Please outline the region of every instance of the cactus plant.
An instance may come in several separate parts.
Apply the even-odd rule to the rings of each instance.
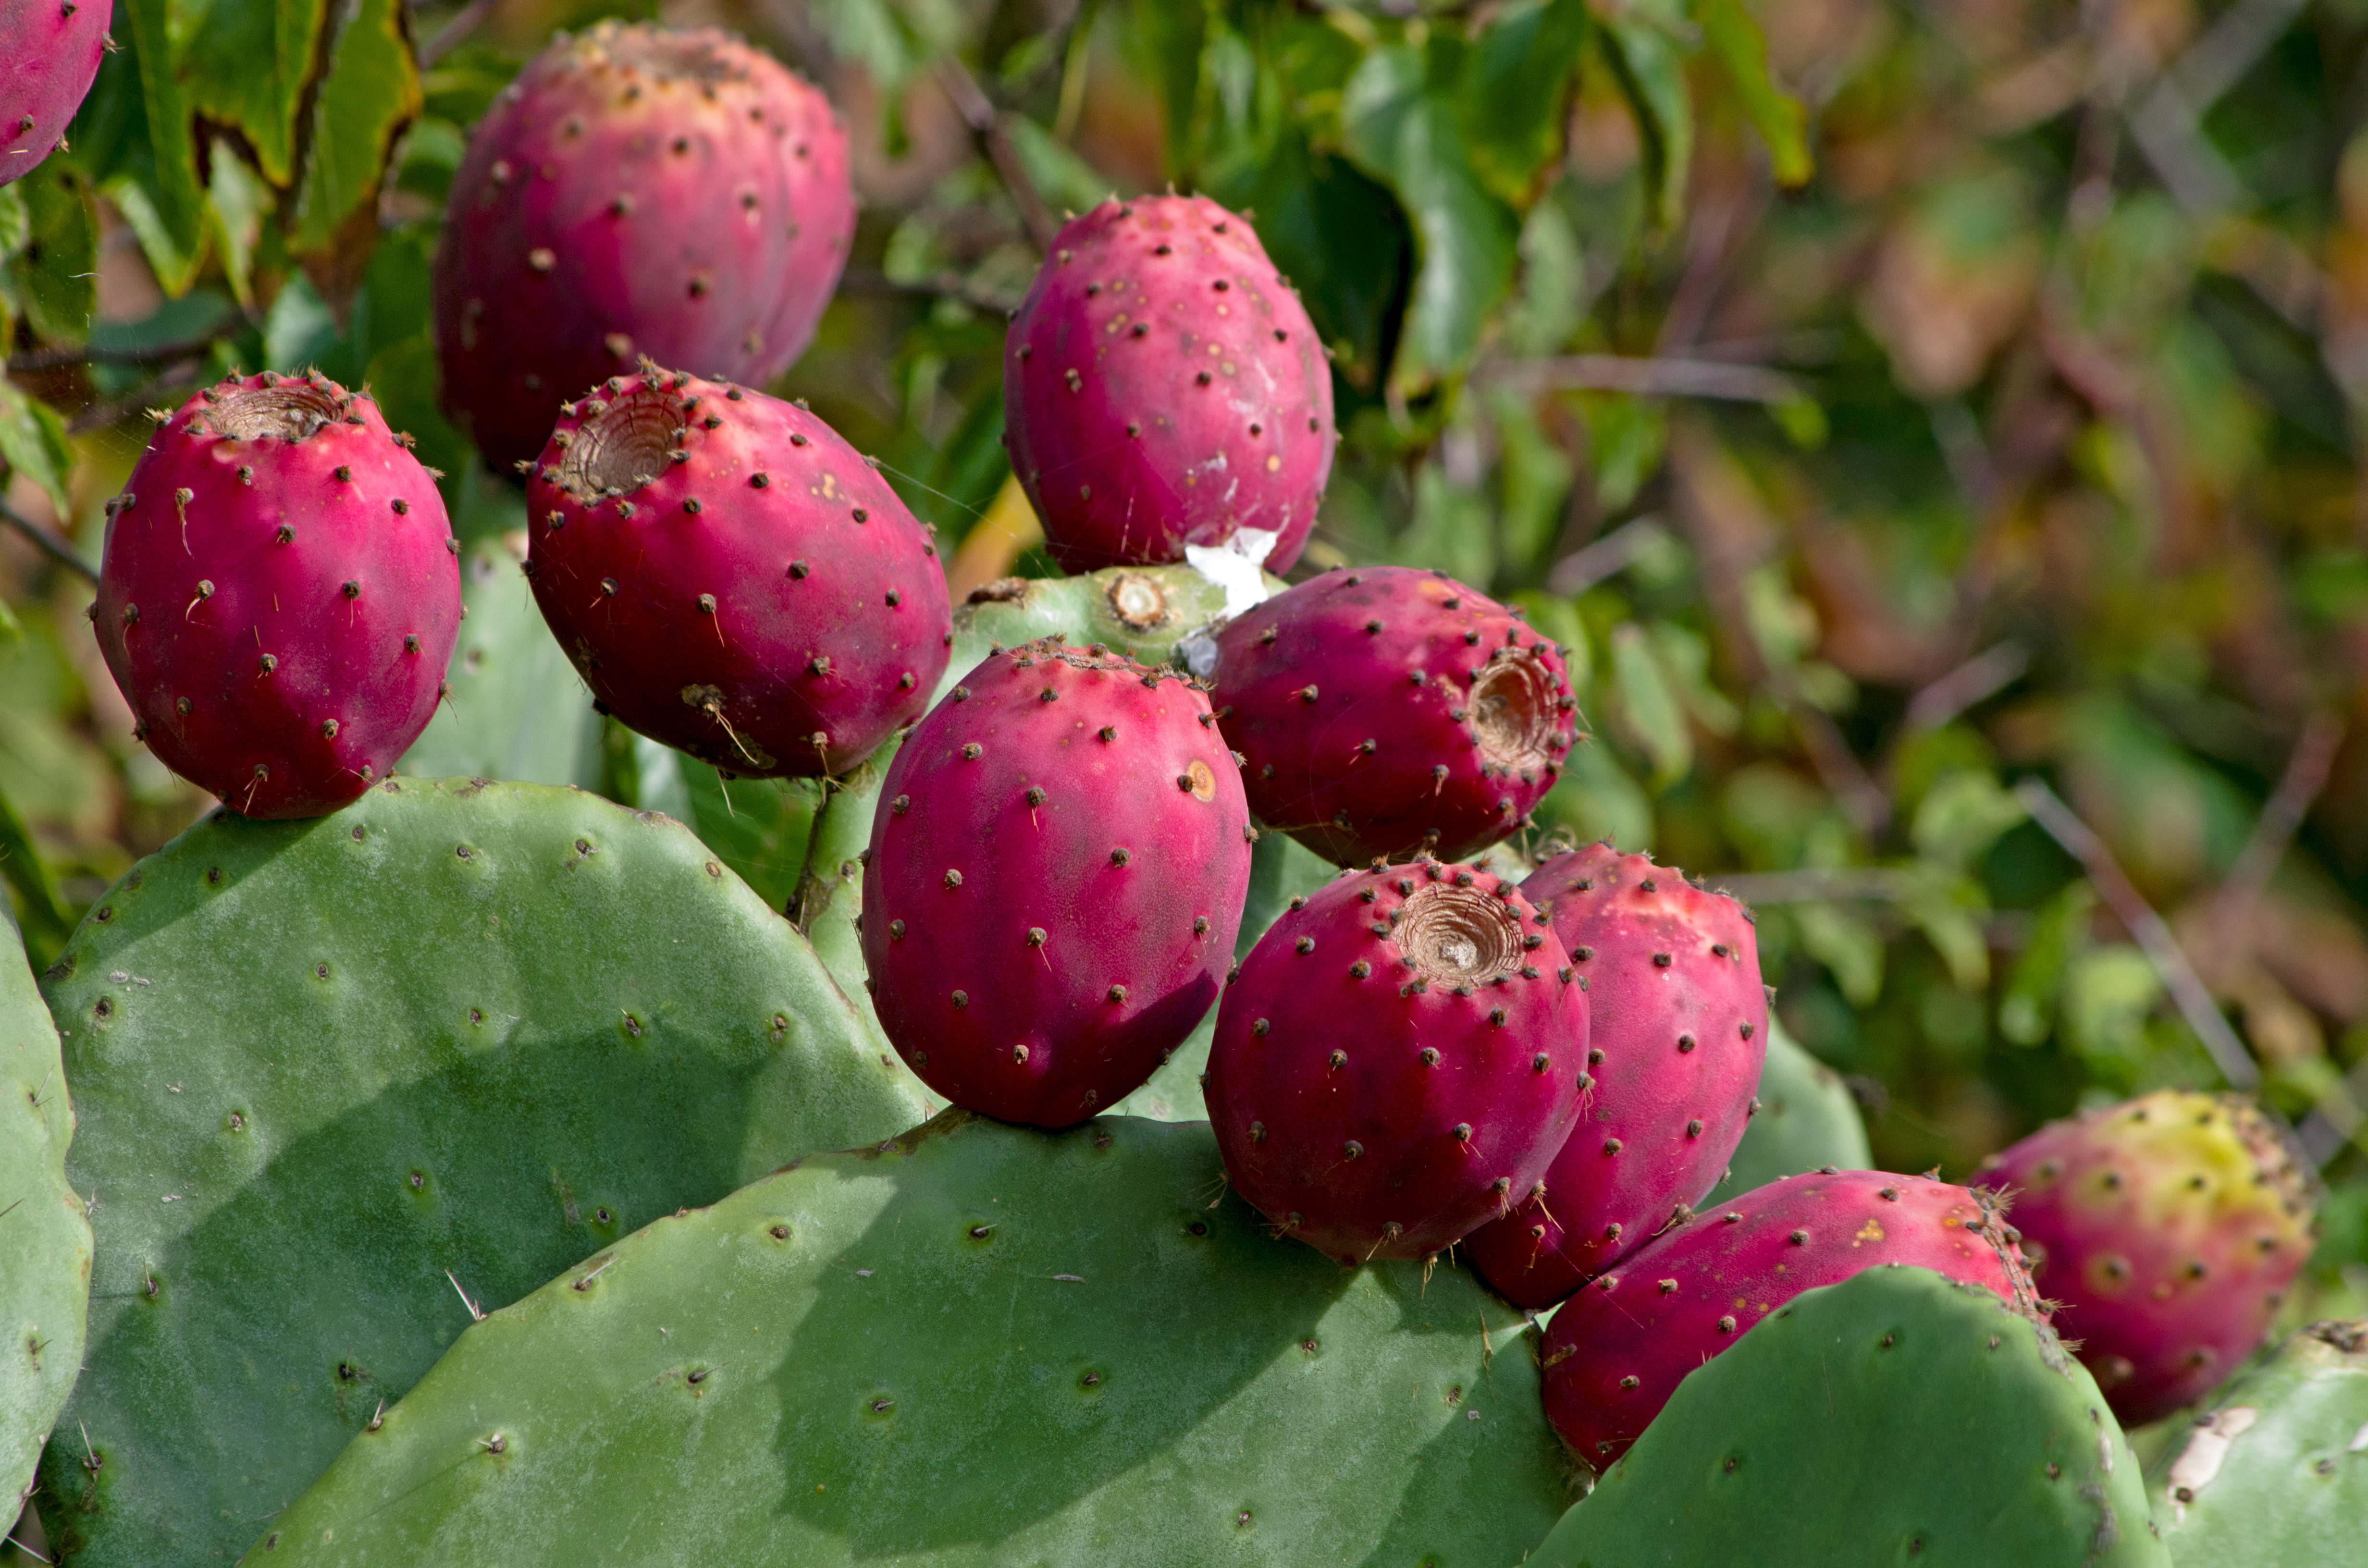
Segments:
[[[567,790],[393,779],[327,820],[266,825],[219,813],[141,863],[103,896],[49,972],[44,991],[60,1026],[84,1123],[66,1168],[78,1188],[97,1194],[98,1272],[87,1369],[72,1408],[76,1443],[50,1449],[40,1506],[53,1538],[88,1564],[148,1563],[232,1551],[427,1368],[477,1309],[498,1307],[655,1214],[712,1199],[800,1152],[909,1127],[922,1105],[804,944],[679,824]]]
[[[1695,887],[1676,868],[1656,866],[1648,856],[1621,854],[1607,842],[1554,857],[1521,884],[1523,892],[1545,909],[1592,999],[1588,1059],[1592,1085],[1580,1125],[1546,1172],[1546,1194],[1474,1233],[1467,1244],[1475,1268],[1517,1303],[1541,1308],[1565,1297],[1699,1203],[1721,1177],[1754,1111],[1765,1051],[1768,1006],[1749,913],[1731,898]]]
[[[611,377],[596,393],[565,405],[529,490],[529,574],[543,615],[590,687],[622,722],[724,770],[761,778],[842,773],[920,715],[942,671],[951,639],[946,585],[932,540],[885,481],[833,429],[801,405],[646,365],[638,376]]]
[[[82,1365],[92,1256],[91,1233],[83,1200],[68,1182],[64,1166],[76,1119],[62,1068],[59,1036],[40,998],[4,899],[0,901],[0,1534],[32,1482],[35,1462]]]
[[[1205,1096],[1230,1181],[1278,1230],[1345,1262],[1430,1256],[1526,1198],[1543,1196],[1546,1170],[1580,1114],[1588,1030],[1588,999],[1546,918],[1508,881],[1431,861],[1372,869],[1338,879],[1269,928],[1229,983],[1212,1040]]]
[[[2368,1318],[2315,1323],[2290,1336],[2270,1359],[2227,1386],[2210,1411],[2192,1423],[2153,1478],[2156,1510],[2175,1562],[2182,1568],[2242,1568],[2272,1563],[2282,1568],[2333,1568],[2359,1561],[2368,1513]]]
[[[475,130],[454,183],[435,268],[435,312],[445,404],[497,466],[529,460],[543,446],[561,402],[635,368],[638,355],[760,386],[789,366],[805,347],[845,266],[855,221],[846,132],[822,94],[761,52],[711,28],[677,29],[610,21],[555,40],[505,89]]]
[[[0,187],[31,174],[64,141],[66,130],[92,86],[107,47],[114,0],[15,0],[0,8],[0,60],[8,62],[0,90]]]
[[[1230,621],[1217,639],[1216,700],[1227,739],[1246,756],[1245,778],[1258,817],[1342,866],[1426,853],[1462,861],[1514,833],[1554,782],[1573,737],[1575,705],[1559,646],[1531,631],[1513,612],[1440,573],[1378,567],[1324,573]]]
[[[1760,1103],[1710,1201],[1722,1202],[1784,1177],[1832,1165],[1844,1170],[1867,1168],[1873,1164],[1867,1131],[1855,1100],[1841,1078],[1788,1036],[1772,1009],[1769,1016],[1767,1055],[1756,1096]]]
[[[1984,1291],[1918,1267],[1882,1267],[1796,1297],[1722,1356],[1689,1374],[1658,1420],[1528,1558],[1529,1568],[1639,1568],[1751,1563],[1757,1568],[1814,1568],[1892,1562],[1959,1568],[2025,1563],[2078,1568],[2166,1568],[2170,1560],[2152,1528],[2136,1459],[2086,1370],[2066,1354],[2050,1329]]]
[[[1988,1290],[2034,1317],[2041,1310],[2025,1266],[1996,1204],[1986,1195],[1927,1177],[1827,1171],[1786,1178],[1665,1231],[1566,1302],[1553,1320],[1543,1354],[1548,1416],[1579,1458],[1600,1470],[1627,1451],[1693,1367],[1725,1353],[1770,1312],[1804,1290],[1839,1281],[1882,1263],[1913,1264]]]
[[[2245,1098],[2165,1090],[2047,1126],[1984,1163],[1976,1179],[2009,1190],[2041,1290],[2061,1302],[2062,1324],[2123,1421],[2135,1425],[2160,1419],[2209,1392],[2260,1345],[2278,1305],[2311,1253],[2317,1185],[2314,1169],[2280,1123]]]
[[[372,402],[317,375],[300,379],[264,373],[204,388],[161,425],[109,512],[98,597],[91,613],[106,664],[139,722],[135,732],[165,765],[252,817],[316,816],[348,802],[388,772],[423,731],[438,703],[461,613],[457,550],[439,491]]]
[[[1326,353],[1297,296],[1275,269],[1247,221],[1202,196],[1105,200],[1063,228],[1008,334],[1004,380],[1012,465],[1044,526],[1048,551],[1065,571],[1182,561],[1189,546],[1230,546],[1281,573],[1301,554],[1334,458],[1333,391]]]
[[[1249,827],[1235,764],[1214,730],[1204,694],[1188,677],[1156,672],[1100,648],[1075,649],[1048,639],[987,659],[908,736],[885,774],[890,810],[874,817],[863,882],[863,954],[882,1028],[922,1080],[957,1104],[1010,1119],[1057,1128],[1085,1119],[1139,1088],[1213,1005],[1232,953],[1250,860]]]
[[[957,680],[997,646],[1009,647],[1049,636],[1080,646],[1099,642],[1149,666],[1174,665],[1205,675],[1215,652],[1213,638],[1208,639],[1201,662],[1193,661],[1194,640],[1207,637],[1210,627],[1228,612],[1227,588],[1190,565],[1115,567],[1064,578],[1003,578],[973,589],[953,615],[954,642],[950,663],[935,696],[940,699]],[[1276,593],[1285,585],[1269,574],[1264,586]]]
[[[1346,1272],[1304,1248],[1275,1246],[1248,1206],[1226,1194],[1208,1129],[1110,1117],[1053,1135],[953,1111],[881,1147],[809,1159],[700,1211],[656,1221],[464,1334],[440,1364],[279,1517],[255,1528],[254,1564],[432,1562],[461,1568],[675,1559],[722,1562],[917,1560],[967,1564],[1428,1562],[1497,1568],[1543,1534],[1569,1495],[1517,1318],[1456,1269],[1390,1264]]]

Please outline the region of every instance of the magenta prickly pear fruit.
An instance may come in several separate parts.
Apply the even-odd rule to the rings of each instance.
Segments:
[[[2260,1346],[2284,1295],[2311,1252],[2317,1183],[2307,1162],[2255,1104],[2240,1096],[2165,1090],[2048,1125],[1983,1164],[1980,1179],[2007,1190],[2040,1287],[2057,1305],[2057,1322],[2124,1425],[2152,1423],[2202,1398]]]
[[[647,358],[719,379],[762,384],[787,368],[808,343],[847,258],[855,222],[846,133],[824,96],[765,54],[717,30],[604,22],[581,36],[557,38],[499,97],[477,128],[452,188],[435,271],[435,306],[446,406],[496,466],[526,461],[541,449],[559,403]]]
[[[204,389],[160,426],[110,510],[97,600],[92,611],[101,650],[149,747],[166,766],[252,818],[319,816],[347,804],[390,770],[434,715],[462,612],[457,548],[437,485],[370,401],[318,376],[300,380],[264,373]]]
[[[1753,1112],[1767,1046],[1767,1002],[1750,916],[1732,897],[1702,890],[1644,855],[1623,856],[1606,843],[1555,856],[1521,884],[1523,892],[1546,911],[1589,995],[1592,1040],[1579,1124],[1547,1172],[1548,1195],[1467,1237],[1468,1256],[1485,1278],[1519,1304],[1538,1308],[1560,1300],[1686,1212],[1719,1182]]]
[[[1292,905],[1245,959],[1221,1006],[1203,1091],[1231,1184],[1277,1228],[1345,1262],[1429,1256],[1539,1190],[1577,1116],[1588,1037],[1588,1000],[1546,917],[1508,881],[1465,866],[1426,861],[1349,874]]]
[[[1230,622],[1220,634],[1215,695],[1226,737],[1246,757],[1245,782],[1258,817],[1341,866],[1425,852],[1449,860],[1467,858],[1512,834],[1554,783],[1573,737],[1576,709],[1560,649],[1497,604],[1439,573],[1377,567],[1326,573],[1286,591]]]
[[[0,6],[0,187],[31,174],[63,142],[67,129],[92,85],[106,46],[113,0],[9,0]]]
[[[1088,1119],[1143,1085],[1208,1012],[1231,959],[1250,872],[1250,826],[1235,768],[1197,684],[1109,653],[1045,641],[991,654],[914,729],[889,766],[866,859],[861,943],[878,1016],[888,1036],[923,1082],[961,1107],[1007,1120],[1059,1128]]]
[[[1008,447],[1015,471],[1043,524],[1049,553],[1070,574],[1122,564],[1181,562],[1187,545],[1217,546],[1232,541],[1279,574],[1299,557],[1330,472],[1336,439],[1328,359],[1296,294],[1276,270],[1248,222],[1204,197],[1169,196],[1108,201],[1064,227],[1008,334],[1005,369]]]
[[[808,410],[766,395],[648,367],[566,406],[529,483],[529,575],[545,619],[604,709],[632,728],[735,775],[815,776],[846,771],[923,711],[948,659],[951,623],[948,593],[932,539],[889,486],[844,439]]]
[[[1634,1441],[1689,1373],[1803,1290],[1837,1283],[1878,1264],[1925,1267],[1963,1283],[1983,1286],[2034,1319],[2043,1312],[2012,1233],[1991,1196],[1925,1177],[1829,1169],[1774,1182],[1667,1231],[1571,1298],[1554,1317],[1541,1345],[1546,1412],[1556,1431],[1581,1460],[1601,1472]]]

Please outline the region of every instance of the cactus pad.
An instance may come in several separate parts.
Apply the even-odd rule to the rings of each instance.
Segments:
[[[1779,1179],[1830,1165],[1845,1170],[1871,1168],[1872,1155],[1863,1119],[1842,1079],[1787,1035],[1771,1009],[1766,1058],[1756,1096],[1760,1103],[1709,1203],[1723,1202]]]
[[[2193,1423],[2155,1483],[2158,1516],[2174,1560],[2184,1568],[2245,1568],[2271,1562],[2284,1568],[2332,1568],[2359,1560],[2368,1512],[2368,1319],[2315,1323],[2289,1338],[2271,1359],[2224,1391],[2214,1411]]]
[[[61,1068],[59,1041],[0,898],[0,1534],[16,1517],[17,1502],[31,1483],[35,1460],[74,1383],[82,1358],[91,1263],[91,1233],[81,1199],[68,1184],[63,1167],[75,1116]]]
[[[1919,1268],[1881,1267],[1798,1297],[1685,1381],[1656,1421],[1528,1560],[1531,1568],[1622,1568],[1748,1562],[1756,1568],[1833,1568],[1836,1564],[1914,1563],[1918,1568],[1990,1568],[2000,1563],[2076,1568],[2160,1568],[2170,1561],[2152,1531],[2136,1460],[2088,1372],[2064,1353],[2053,1334],[1989,1293]]]
[[[1190,666],[1182,643],[1205,631],[1227,609],[1225,588],[1190,565],[1110,567],[1077,576],[1051,579],[1004,578],[973,589],[953,614],[955,642],[936,697],[940,698],[996,646],[1012,647],[1050,635],[1079,646],[1100,642],[1144,665]],[[1282,591],[1281,581],[1269,575],[1263,580],[1271,592]]]
[[[470,1331],[377,1431],[359,1437],[313,1490],[259,1532],[251,1564],[434,1562],[451,1568],[639,1562],[1117,1565],[1389,1563],[1504,1568],[1544,1531],[1569,1494],[1517,1318],[1457,1269],[1392,1264],[1345,1271],[1309,1249],[1269,1242],[1249,1207],[1226,1193],[1208,1129],[1110,1117],[1051,1135],[953,1111],[880,1148],[813,1158],[694,1214],[658,1221]]]
[[[713,1199],[791,1157],[911,1126],[920,1106],[807,946],[679,824],[565,789],[395,779],[328,819],[265,824],[218,814],[139,865],[102,898],[49,975],[84,1125],[67,1169],[78,1190],[97,1194],[97,1301],[71,1453],[55,1445],[41,1481],[44,1521],[78,1563],[156,1563],[235,1551],[438,1357],[477,1309],[496,1309],[655,1215]],[[101,1462],[85,1466],[80,1429]]]

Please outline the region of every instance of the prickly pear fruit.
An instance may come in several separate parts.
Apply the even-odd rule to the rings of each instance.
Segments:
[[[302,379],[263,373],[203,389],[159,428],[110,510],[95,620],[101,651],[150,747],[165,765],[252,818],[322,815],[354,800],[403,755],[433,716],[461,615],[457,548],[437,485],[370,401],[317,375]]]
[[[2123,1423],[2153,1422],[2198,1399],[2231,1373],[2261,1341],[2279,1303],[2311,1251],[2317,1185],[2308,1163],[2251,1101],[2166,1089],[2045,1127],[1983,1164],[1979,1179],[2012,1193],[2015,1216],[2043,1290],[2059,1303],[2059,1322]]]
[[[2170,1568],[2171,1558],[2154,1532],[2138,1461],[2087,1372],[2069,1358],[2051,1329],[1984,1291],[1916,1267],[1874,1269],[1796,1297],[1729,1352],[1691,1372],[1651,1428],[1524,1561],[1530,1568],[1751,1564],[1755,1568],[1870,1568],[1878,1563],[1948,1568],[2028,1564],[2068,1568]],[[2236,1560],[2241,1563],[2317,1568],[2317,1561],[2265,1554]]]
[[[2040,1310],[2025,1263],[1991,1197],[1932,1179],[1875,1172],[1809,1173],[1770,1184],[1711,1212],[1679,1221],[1569,1300],[1553,1320],[1541,1347],[1548,1419],[1579,1458],[1600,1471],[1643,1432],[1686,1375],[1804,1290],[1838,1282],[1881,1263],[1930,1268],[1959,1282],[1985,1286],[2014,1307],[2035,1315]]]
[[[1588,1001],[1548,919],[1509,882],[1462,866],[1430,861],[1382,867],[1339,878],[1281,915],[1243,962],[1220,1007],[1204,1092],[1231,1184],[1278,1229],[1348,1263],[1431,1256],[1541,1188],[1549,1163],[1575,1123],[1588,1037]]]
[[[889,486],[842,437],[809,411],[765,395],[648,367],[565,407],[529,485],[529,571],[541,611],[598,699],[625,724],[732,773],[768,777],[843,773],[923,710],[944,666],[951,628],[948,594],[931,539]]]
[[[1255,813],[1341,866],[1421,853],[1464,859],[1513,833],[1553,784],[1571,742],[1575,706],[1560,649],[1495,602],[1439,573],[1383,566],[1323,574],[1234,619],[1219,635],[1216,699],[1227,739],[1246,756],[1245,779]]]
[[[31,174],[63,142],[68,126],[91,88],[106,47],[113,0],[14,0],[0,8],[0,60],[7,63],[0,78],[0,187]]]
[[[1548,1169],[1546,1200],[1529,1202],[1467,1238],[1468,1256],[1483,1277],[1517,1303],[1538,1308],[1560,1300],[1698,1203],[1720,1179],[1753,1113],[1767,1049],[1768,1011],[1750,916],[1734,899],[1692,886],[1679,870],[1599,844],[1555,857],[1521,884],[1524,893],[1546,912],[1589,994],[1591,1040],[1579,1125]]]
[[[872,828],[862,888],[864,957],[882,1028],[926,1085],[960,1106],[1007,1120],[1059,1128],[1086,1119],[1139,1087],[1214,1004],[1232,954],[1251,864],[1250,828],[1235,763],[1212,723],[1205,696],[1190,680],[1108,653],[1045,641],[990,655],[907,736],[890,767]]]
[[[435,304],[445,404],[496,467],[526,461],[541,449],[558,403],[648,358],[757,385],[785,369],[809,341],[846,260],[855,219],[846,133],[823,95],[765,54],[717,30],[604,22],[581,36],[557,38],[500,96],[476,129],[451,192],[435,270]]]
[[[1048,551],[1066,572],[1184,560],[1185,547],[1229,543],[1280,574],[1299,557],[1329,473],[1336,438],[1330,374],[1325,351],[1299,299],[1276,270],[1248,222],[1202,196],[1109,200],[1064,227],[1008,332],[1004,370],[1012,465],[1043,524]]]

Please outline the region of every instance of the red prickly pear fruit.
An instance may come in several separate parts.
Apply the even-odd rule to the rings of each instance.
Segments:
[[[992,653],[914,729],[890,765],[864,865],[862,948],[878,1017],[891,1041],[925,1083],[957,1105],[1000,1119],[1058,1128],[1087,1119],[1144,1084],[1215,1003],[1234,947],[1251,869],[1251,830],[1235,768],[1196,683],[1107,652],[1049,640]]]
[[[1482,1277],[1516,1303],[1539,1308],[1560,1300],[1691,1210],[1720,1179],[1759,1104],[1755,1095],[1766,1057],[1768,1006],[1750,916],[1735,899],[1691,885],[1681,872],[1604,843],[1555,856],[1522,883],[1522,892],[1546,912],[1589,994],[1591,1038],[1579,1125],[1547,1171],[1548,1200],[1530,1203],[1467,1237],[1467,1256]]]
[[[931,536],[859,453],[812,412],[767,395],[653,368],[609,382],[564,410],[529,483],[529,576],[545,619],[599,701],[624,724],[732,773],[767,777],[828,775],[849,769],[924,710],[947,662],[951,623],[948,592]]]
[[[2036,1321],[2044,1313],[2002,1210],[1991,1196],[1926,1177],[1832,1169],[1781,1179],[1665,1232],[1568,1301],[1552,1319],[1540,1348],[1545,1411],[1556,1432],[1582,1460],[1602,1472],[1636,1439],[1689,1373],[1802,1291],[1839,1282],[1878,1264],[1926,1267],[1964,1284],[1980,1285]]]
[[[1249,222],[1202,196],[1109,200],[1064,227],[1008,333],[1005,369],[1008,447],[1014,469],[1042,523],[1049,552],[1065,572],[1183,561],[1185,547],[1234,544],[1280,574],[1299,557],[1328,477],[1336,443],[1329,362],[1298,296],[1275,269]]]
[[[2048,1125],[1984,1163],[1979,1178],[2006,1190],[2040,1286],[2056,1304],[2057,1322],[2124,1425],[2153,1423],[2198,1400],[2229,1375],[2260,1344],[2285,1293],[2310,1255],[2317,1187],[2310,1165],[2281,1129],[2245,1097],[2166,1090]]]
[[[63,142],[67,128],[89,91],[104,54],[113,0],[8,0],[0,13],[0,187],[29,174]]]
[[[1221,1004],[1203,1091],[1230,1182],[1276,1228],[1344,1262],[1430,1256],[1536,1191],[1574,1122],[1588,1036],[1588,1001],[1546,918],[1508,881],[1466,866],[1421,861],[1344,875],[1287,910],[1246,958]]]
[[[351,801],[391,768],[433,717],[462,613],[457,548],[437,485],[370,401],[321,377],[284,378],[268,372],[205,388],[160,426],[109,512],[95,619],[100,649],[149,748],[168,767],[251,818],[324,815]]]
[[[1512,834],[1553,785],[1572,739],[1576,709],[1560,649],[1499,605],[1440,574],[1395,567],[1326,572],[1233,619],[1219,635],[1215,696],[1226,737],[1245,756],[1245,784],[1258,819],[1341,866],[1426,853],[1448,859],[1465,859]]]
[[[647,358],[756,385],[773,379],[803,352],[837,281],[854,229],[847,135],[826,98],[768,56],[718,30],[603,22],[581,36],[557,38],[499,97],[475,131],[451,191],[435,269],[435,305],[445,404],[496,467],[527,461],[543,446],[558,403]]]

